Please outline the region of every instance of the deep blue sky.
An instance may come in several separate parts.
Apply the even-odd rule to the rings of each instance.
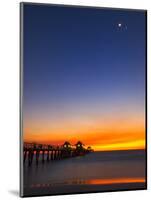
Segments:
[[[134,112],[139,110],[144,113],[145,76],[145,11],[103,9],[56,7],[31,5],[25,4],[24,7],[24,101],[24,112],[27,120],[35,120],[38,118],[42,118],[46,120],[55,121],[59,115],[70,119],[72,115],[79,117],[96,113],[100,117],[104,114],[110,112],[113,107],[121,110],[123,107],[123,112],[128,109],[134,109]],[[122,27],[117,27],[120,22]]]

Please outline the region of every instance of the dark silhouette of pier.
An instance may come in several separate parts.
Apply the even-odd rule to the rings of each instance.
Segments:
[[[68,158],[79,156],[84,156],[84,155],[93,151],[91,147],[85,148],[83,143],[79,141],[74,145],[71,145],[67,140],[63,145],[59,146],[49,145],[45,144],[29,143],[24,142],[23,153],[24,155],[23,160],[24,164],[26,161],[30,167],[33,162],[35,156],[36,164],[38,165],[41,156],[41,160],[44,164],[46,160],[48,162],[54,160],[59,160],[63,159]]]

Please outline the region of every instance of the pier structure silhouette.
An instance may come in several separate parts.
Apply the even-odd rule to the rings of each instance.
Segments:
[[[78,141],[75,145],[71,145],[67,140],[63,145],[58,146],[47,144],[49,145],[45,144],[29,143],[25,142],[23,148],[23,159],[24,165],[27,161],[29,167],[30,166],[31,166],[35,157],[36,164],[38,165],[38,164],[41,160],[44,164],[46,160],[48,163],[49,161],[58,160],[79,156],[83,156],[88,153],[92,152],[93,150],[90,146],[87,148],[85,148],[83,143],[80,141]],[[41,156],[41,159],[40,158]]]

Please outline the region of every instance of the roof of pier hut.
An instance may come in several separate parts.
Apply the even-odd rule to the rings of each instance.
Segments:
[[[84,146],[84,144],[80,141],[79,141],[74,145],[79,146]]]
[[[68,141],[64,141],[66,142],[62,145],[65,146],[71,146],[71,145]]]

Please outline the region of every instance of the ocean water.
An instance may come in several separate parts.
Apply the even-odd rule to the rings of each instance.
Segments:
[[[24,166],[24,192],[25,196],[48,194],[57,194],[68,193],[102,191],[128,189],[144,189],[146,186],[145,179],[146,173],[146,169],[145,150],[132,150],[130,151],[124,151],[102,152],[93,152],[85,155],[61,160],[49,161],[50,162],[45,161],[44,164],[40,161],[37,167],[35,159],[30,167],[26,163]]]

